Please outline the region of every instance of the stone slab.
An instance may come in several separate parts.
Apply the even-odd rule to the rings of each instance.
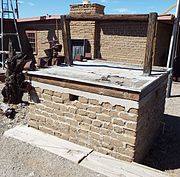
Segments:
[[[135,163],[131,163],[123,161],[121,161],[109,156],[101,154],[97,152],[92,152],[91,154],[82,161],[80,165],[87,168],[95,171],[110,177],[157,177],[168,177],[168,175],[167,174],[157,170],[141,165]]]
[[[85,157],[90,153],[92,152],[92,149],[87,148],[61,139],[51,135],[47,134],[35,129],[28,127],[24,125],[19,125],[21,126],[18,126],[5,132],[4,135],[6,137],[14,138],[32,145],[43,149],[60,156],[76,163],[78,163]]]

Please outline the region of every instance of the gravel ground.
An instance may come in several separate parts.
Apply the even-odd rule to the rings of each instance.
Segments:
[[[10,106],[14,108],[15,108],[15,109],[17,113],[15,119],[7,119],[7,117],[0,113],[0,135],[1,137],[4,132],[5,131],[11,128],[12,128],[17,125],[22,124],[27,124],[26,114],[28,110],[28,107],[23,105],[24,104],[20,104],[16,106]],[[3,99],[2,95],[0,93],[0,103],[2,103]],[[0,91],[1,91],[4,85],[4,84],[1,83],[0,86]],[[29,95],[25,94],[24,96],[24,100],[27,100],[27,96]]]
[[[5,131],[16,126],[20,124],[27,124],[26,113],[28,112],[28,108],[21,105],[15,107],[17,113],[15,119],[11,120],[0,114],[0,145],[1,143],[0,150],[0,177],[105,177],[105,176],[80,166],[70,161],[51,153],[41,149],[11,138],[7,138],[2,136]],[[0,91],[2,88],[4,84],[0,84]],[[2,102],[2,96],[0,93],[0,102]],[[25,95],[25,99],[28,97]]]
[[[104,177],[104,175],[99,174],[78,165],[54,154],[48,152],[41,149],[16,140],[15,139],[7,138],[2,137],[0,140],[0,144],[3,144],[0,148],[0,171],[1,177]]]

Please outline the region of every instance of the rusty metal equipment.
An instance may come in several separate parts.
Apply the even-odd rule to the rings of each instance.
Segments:
[[[59,54],[62,50],[62,45],[60,44],[54,44],[51,48],[47,49],[44,50],[44,51],[46,55],[45,57],[42,57],[38,59],[37,67],[38,66],[40,68],[49,67],[47,66],[56,65],[61,65],[59,64],[64,63],[64,56],[59,55]]]

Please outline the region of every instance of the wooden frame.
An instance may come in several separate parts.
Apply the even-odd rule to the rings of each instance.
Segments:
[[[149,15],[145,14],[141,15],[93,15],[89,16],[83,15],[67,15],[69,16],[63,15],[61,17],[62,32],[64,47],[65,57],[65,61],[68,65],[72,65],[73,64],[71,46],[71,38],[70,25],[70,21],[96,21],[103,21],[101,20],[110,21],[114,20],[117,21],[122,21],[126,20],[131,21],[148,21],[147,41],[146,48],[145,58],[144,61],[143,74],[148,76],[151,75],[152,67],[153,56],[155,48],[155,38],[157,30],[156,29],[157,25],[158,15],[157,13],[150,13]]]
[[[34,55],[37,55],[38,54],[37,41],[37,31],[33,30],[27,30],[26,33],[28,40],[33,50],[33,48],[31,44],[34,44],[35,46],[33,52]],[[34,34],[34,40],[36,41],[33,42],[29,41],[28,33],[29,34],[31,34],[29,33]]]
[[[154,52],[155,48],[155,40],[154,40],[156,35],[157,29],[156,31],[157,23],[157,17],[158,17],[157,13],[150,13],[149,16],[148,26],[147,35],[147,39],[146,48],[145,57],[144,61],[143,74],[149,76],[151,75],[152,67],[153,56],[155,51]]]

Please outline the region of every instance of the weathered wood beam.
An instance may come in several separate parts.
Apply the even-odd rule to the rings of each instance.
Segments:
[[[78,21],[121,21],[125,20],[128,21],[126,20],[133,21],[148,21],[148,14],[139,14],[135,15],[137,14],[121,15],[87,15],[83,14],[81,15],[69,15],[67,16],[67,20]]]
[[[28,75],[29,80],[34,81],[40,82],[41,83],[53,85],[66,88],[93,93],[106,96],[110,96],[112,97],[126,99],[130,100],[139,101],[139,97],[140,93],[137,91],[131,91],[119,88],[116,88],[110,87],[94,84],[89,83],[85,82],[80,82],[72,80],[64,79],[60,78],[56,78],[48,76],[41,75],[36,75],[30,74],[28,73],[27,77]]]
[[[62,15],[61,18],[62,33],[63,43],[64,49],[65,59],[65,63],[69,65],[70,67],[73,63],[72,55],[71,46],[71,40],[70,25],[70,20],[69,22],[66,18],[66,15]]]
[[[144,62],[143,74],[148,76],[151,75],[152,67],[153,56],[155,44],[154,40],[156,31],[157,19],[157,15],[158,17],[157,13],[150,13],[149,15],[148,28],[147,33],[147,37],[146,50]]]

